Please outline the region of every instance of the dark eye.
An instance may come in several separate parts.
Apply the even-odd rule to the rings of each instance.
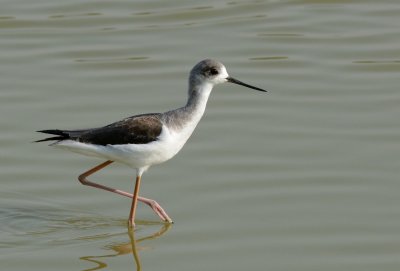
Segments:
[[[213,75],[217,75],[218,74],[218,70],[214,68],[211,68],[210,70],[210,74]]]

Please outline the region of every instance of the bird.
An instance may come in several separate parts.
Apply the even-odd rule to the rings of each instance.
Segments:
[[[212,59],[205,59],[196,64],[190,72],[188,82],[188,94],[187,103],[182,107],[162,113],[151,113],[134,115],[108,125],[96,128],[72,130],[50,129],[37,131],[37,132],[53,135],[35,142],[53,141],[51,146],[88,156],[97,157],[106,161],[79,175],[78,180],[84,185],[112,192],[127,197],[132,198],[130,211],[128,219],[128,226],[135,228],[135,217],[138,201],[150,206],[157,215],[166,223],[173,223],[173,221],[161,206],[154,200],[139,196],[139,192],[143,173],[151,166],[165,162],[175,156],[185,144],[197,126],[205,111],[208,99],[214,86],[223,83],[227,82],[239,85],[262,92],[268,91],[248,84],[231,77],[228,73],[225,66],[219,61]],[[90,181],[86,178],[114,162],[125,164],[136,170],[136,178],[133,194],[127,192]]]

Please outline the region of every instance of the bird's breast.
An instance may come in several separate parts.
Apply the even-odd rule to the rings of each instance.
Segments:
[[[180,151],[187,141],[193,132],[195,128],[197,123],[188,123],[183,126],[178,130],[169,128],[165,126],[158,140],[160,144],[169,158],[169,159],[176,155]]]

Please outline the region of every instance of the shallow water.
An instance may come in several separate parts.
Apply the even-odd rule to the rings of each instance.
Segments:
[[[400,187],[399,176],[400,92],[400,6],[397,1],[344,1],[334,0],[270,1],[207,1],[197,2],[167,1],[1,1],[0,22],[0,178],[0,270],[242,270],[400,270]],[[206,114],[189,142],[175,158],[164,164],[152,168],[143,176],[142,195],[157,199],[176,222],[170,228],[160,223],[148,207],[139,204],[137,229],[130,234],[125,224],[130,204],[128,199],[79,185],[77,176],[100,161],[31,142],[42,137],[33,131],[50,128],[74,129],[100,126],[134,114],[146,112],[160,112],[180,106],[186,101],[186,85],[188,72],[195,63],[206,57],[221,59],[233,77],[270,90],[265,94],[228,84],[216,86],[210,98]],[[134,172],[124,165],[113,165],[92,177],[95,181],[132,191]]]

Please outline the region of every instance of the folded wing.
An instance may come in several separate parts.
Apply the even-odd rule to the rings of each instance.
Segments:
[[[68,140],[74,140],[80,142],[101,145],[137,144],[145,144],[156,140],[161,133],[163,124],[160,119],[161,114],[144,114],[130,117],[103,127],[90,129],[78,130],[60,130],[56,129],[50,130],[42,130],[37,132],[55,135],[55,136],[36,141],[37,142],[57,140],[57,141]]]

